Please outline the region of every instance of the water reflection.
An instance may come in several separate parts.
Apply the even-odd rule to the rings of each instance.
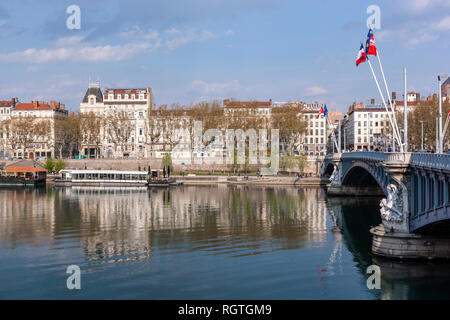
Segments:
[[[398,299],[424,297],[423,288],[430,292],[427,281],[437,286],[434,291],[438,297],[446,294],[437,289],[450,283],[449,264],[400,264],[375,260],[370,254],[371,237],[368,230],[371,226],[379,224],[378,199],[327,199],[323,190],[318,188],[253,187],[241,186],[184,186],[171,189],[74,187],[70,188],[16,189],[0,189],[0,250],[20,248],[41,248],[65,255],[72,249],[81,251],[84,271],[94,273],[108,266],[131,266],[127,272],[150,272],[150,266],[160,263],[162,257],[200,256],[218,260],[207,260],[219,271],[223,257],[251,264],[239,267],[243,277],[235,279],[237,287],[253,276],[254,282],[248,289],[251,294],[258,291],[254,289],[266,281],[273,291],[286,289],[295,284],[308,286],[304,281],[310,281],[317,292],[312,289],[299,296],[295,289],[278,298],[340,298],[344,289],[348,298],[393,298]],[[366,267],[376,263],[382,267],[382,291],[369,291],[366,287]],[[271,254],[284,252],[290,255],[280,255],[291,265],[278,265]],[[263,261],[267,265],[256,270],[251,261]],[[265,276],[274,276],[274,267],[283,268],[277,279]],[[174,278],[173,269],[168,268],[165,280]],[[215,281],[204,283],[214,292]],[[44,266],[58,263],[50,260]],[[334,295],[326,295],[334,287]],[[193,260],[182,260],[187,264]],[[194,269],[204,266],[193,265]]]

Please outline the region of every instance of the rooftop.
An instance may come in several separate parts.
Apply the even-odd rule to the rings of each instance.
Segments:
[[[14,108],[14,111],[19,110],[63,110],[64,108],[64,104],[60,104],[59,102],[51,101],[50,104],[46,103],[47,102],[32,101],[31,103],[21,103],[17,104]]]
[[[45,172],[48,170],[39,168],[28,166],[10,166],[5,168],[5,172]]]

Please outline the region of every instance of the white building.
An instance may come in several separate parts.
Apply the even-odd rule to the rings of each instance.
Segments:
[[[100,157],[124,157],[141,158],[147,156],[147,150],[146,127],[149,114],[154,108],[154,100],[151,88],[106,88],[102,94],[99,82],[90,83],[80,107],[80,113],[85,114],[92,113],[104,119],[106,123],[102,135],[102,142],[99,152]],[[111,129],[108,125],[109,121],[115,121],[127,122],[121,130],[130,130],[127,135],[126,141],[119,143],[112,138]],[[95,146],[87,144],[84,148],[84,155],[92,157],[96,154]]]
[[[347,115],[343,134],[346,134],[344,150],[363,150],[381,148],[388,145],[392,145],[392,132],[388,116],[384,107],[376,105],[368,105],[356,104],[358,105],[351,106]]]

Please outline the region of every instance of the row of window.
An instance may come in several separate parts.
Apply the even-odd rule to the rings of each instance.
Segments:
[[[116,180],[135,181],[139,180],[142,181],[146,181],[147,179],[147,174],[103,174],[95,173],[89,174],[79,173],[76,173],[72,174],[72,180]]]
[[[373,118],[378,118],[378,114],[380,117],[381,118],[387,118],[387,115],[385,114],[380,114],[380,115],[377,113],[374,114],[370,113],[369,114],[365,113],[361,114],[362,113],[357,113],[357,117],[360,118],[365,118],[369,117],[370,118],[375,117]]]
[[[320,127],[324,127],[324,122],[322,121],[320,122],[315,122],[315,127],[319,127],[319,123],[320,123]],[[314,127],[314,122],[312,121],[310,121],[309,125],[310,127]]]
[[[49,149],[51,148],[50,145],[42,144],[38,144],[38,143],[36,144],[30,144],[28,148],[32,149],[36,148],[37,149]],[[22,144],[17,144],[19,145],[12,144],[12,149],[22,149]]]
[[[371,121],[370,120],[369,125],[372,126],[378,127],[380,124],[381,128],[383,126],[387,126],[388,124],[387,120],[386,123],[382,121],[378,122],[379,121]],[[357,126],[361,127],[363,125],[364,127],[367,126],[367,121],[361,122],[362,121],[358,121],[357,124]]]
[[[134,94],[128,95],[130,94],[125,94],[122,96],[122,94],[117,94],[117,96],[116,100],[122,100],[122,97],[123,97],[124,100],[134,100],[136,99],[136,95]],[[144,94],[140,94],[139,93],[138,100],[145,100],[145,96]],[[114,94],[108,94],[108,100],[114,100]]]

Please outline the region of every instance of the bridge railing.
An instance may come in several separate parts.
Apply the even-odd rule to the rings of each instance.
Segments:
[[[378,152],[360,151],[356,151],[358,152],[353,152],[343,153],[341,157],[343,159],[356,159],[374,161],[385,161],[386,159],[386,154],[383,152]]]
[[[410,165],[431,168],[450,170],[450,154],[443,154],[421,153],[413,153],[411,156]]]

